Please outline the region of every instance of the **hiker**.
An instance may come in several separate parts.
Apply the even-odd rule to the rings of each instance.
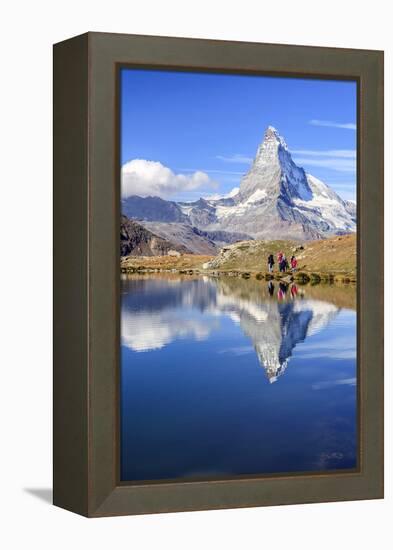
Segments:
[[[283,264],[283,254],[282,252],[278,252],[277,256],[277,260],[278,264],[279,272],[282,272]]]
[[[279,300],[284,299],[287,291],[287,285],[283,284],[285,283],[280,282],[279,285],[279,289],[277,293],[277,296]]]
[[[284,254],[283,254],[281,258],[281,260],[279,264],[279,268],[280,272],[286,272],[287,266],[288,268],[288,263]]]
[[[297,260],[295,256],[292,256],[290,261],[291,265],[292,272],[296,272],[297,270],[298,261]]]
[[[274,283],[271,281],[269,281],[268,286],[268,292],[270,296],[273,296],[274,292]]]
[[[275,262],[274,261],[273,253],[268,256],[268,269],[269,273],[272,273],[274,268],[273,267]]]
[[[279,286],[280,290],[285,294],[286,294],[288,287],[288,285],[280,281]]]
[[[296,298],[297,294],[298,294],[298,289],[296,285],[297,284],[292,284],[291,287],[291,296],[293,299]]]

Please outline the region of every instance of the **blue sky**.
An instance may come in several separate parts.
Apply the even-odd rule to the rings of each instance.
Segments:
[[[123,186],[123,197],[132,194],[155,194],[173,200],[194,200],[200,197],[227,193],[240,184],[241,178],[247,171],[268,125],[274,126],[285,139],[295,161],[307,171],[327,183],[343,198],[356,199],[356,82],[341,81],[147,70],[121,69],[121,163],[131,176]]]

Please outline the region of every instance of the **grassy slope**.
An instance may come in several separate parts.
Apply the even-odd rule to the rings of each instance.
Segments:
[[[321,271],[326,271],[356,273],[356,235],[352,234],[319,241],[315,241],[305,244],[305,251],[300,251],[298,256],[300,269],[304,266],[305,271],[310,271],[314,270]]]
[[[164,256],[142,257],[126,257],[121,259],[121,270],[125,272],[170,270],[183,271],[191,270],[203,272],[216,272],[260,273],[265,273],[267,269],[266,263],[268,255],[272,252],[276,258],[277,251],[283,251],[289,259],[293,253],[298,259],[299,265],[298,272],[324,274],[332,274],[337,281],[347,279],[356,280],[356,235],[346,235],[324,240],[306,242],[302,245],[298,242],[281,240],[273,241],[245,241],[224,247],[218,256],[214,257],[210,256],[190,254],[185,254],[179,257]],[[204,270],[202,266],[210,261],[209,267]],[[300,246],[304,246],[303,250],[293,251]],[[276,263],[275,268],[276,277],[278,268]]]
[[[132,256],[125,257],[121,259],[121,270],[148,269],[161,269],[168,270],[172,269],[181,270],[197,268],[201,268],[203,263],[207,262],[213,258],[212,256],[208,256],[192,254],[185,254],[179,257],[163,256],[142,257]]]
[[[278,251],[284,252],[289,260],[293,253],[298,259],[298,270],[308,272],[323,272],[356,274],[356,235],[338,236],[324,240],[303,242],[304,250],[292,251],[301,245],[297,242],[291,241],[245,241],[224,248],[222,253],[211,262],[211,269],[224,270],[224,271],[237,270],[254,272],[261,271],[266,271],[266,262],[269,254],[273,253],[275,257]],[[275,271],[279,267],[275,264]]]

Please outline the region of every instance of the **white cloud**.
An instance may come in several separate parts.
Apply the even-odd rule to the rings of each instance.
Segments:
[[[159,162],[142,159],[135,159],[123,164],[121,171],[121,193],[123,198],[133,195],[143,196],[159,196],[165,198],[176,193],[188,191],[203,187],[210,187],[215,188],[217,185],[206,173],[198,170],[189,174],[176,174],[169,168]]]
[[[352,386],[356,386],[356,378],[350,378],[346,379],[340,379],[331,381],[321,382],[312,385],[312,389],[314,390],[318,390],[325,389],[337,386],[346,385]]]
[[[201,170],[209,174],[212,173],[223,175],[244,175],[244,171],[229,171],[225,170],[209,169],[203,168]],[[194,168],[180,168],[179,170],[183,171],[184,172],[193,172],[197,170]]]
[[[337,171],[354,173],[356,169],[356,150],[350,149],[343,149],[341,150],[295,150],[291,151],[297,164],[309,166],[318,166],[316,167],[326,168]]]
[[[223,156],[219,155],[215,157],[222,161],[230,163],[234,163],[249,164],[253,161],[253,157],[248,157],[242,154],[234,154],[230,156]]]
[[[217,200],[225,198],[229,198],[233,197],[238,194],[239,190],[239,187],[234,187],[231,191],[226,194],[221,194],[223,195],[217,194],[204,195],[204,199]]]
[[[353,173],[356,169],[356,159],[352,158],[332,157],[331,158],[327,157],[321,158],[299,157],[294,153],[294,159],[298,165],[305,166],[314,166],[323,168],[327,168],[332,170],[344,172],[349,172]]]
[[[337,192],[352,192],[352,194],[357,191],[356,190],[356,181],[335,182],[333,181],[334,182],[330,182],[330,186],[334,188]]]
[[[228,353],[236,356],[240,356],[250,354],[255,354],[255,350],[253,346],[238,346],[236,347],[231,347],[217,350],[218,355],[219,354],[224,354]]]
[[[333,121],[326,121],[313,119],[313,120],[308,121],[310,125],[327,127],[331,127],[343,129],[356,130],[356,124],[354,123],[341,123]]]
[[[356,359],[356,349],[344,349],[340,351],[332,352],[329,347],[329,350],[317,352],[312,352],[308,353],[307,351],[303,351],[299,353],[298,358],[305,360],[318,359],[325,358],[329,358],[333,360],[345,359],[349,360]]]
[[[207,339],[211,331],[216,327],[214,323],[194,319],[186,319],[176,316],[173,312],[164,314],[158,313],[133,313],[124,308],[121,315],[121,341],[122,345],[134,351],[143,352],[153,350],[161,349],[177,339],[192,338],[198,341],[202,341]]]
[[[356,150],[349,149],[351,150],[293,150],[290,152],[294,155],[298,155],[317,157],[330,157],[345,158],[356,159]]]

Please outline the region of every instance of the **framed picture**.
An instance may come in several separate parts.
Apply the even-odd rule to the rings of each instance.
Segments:
[[[373,51],[93,33],[87,33],[54,46],[54,504],[88,517],[377,498],[383,497],[383,52]]]

